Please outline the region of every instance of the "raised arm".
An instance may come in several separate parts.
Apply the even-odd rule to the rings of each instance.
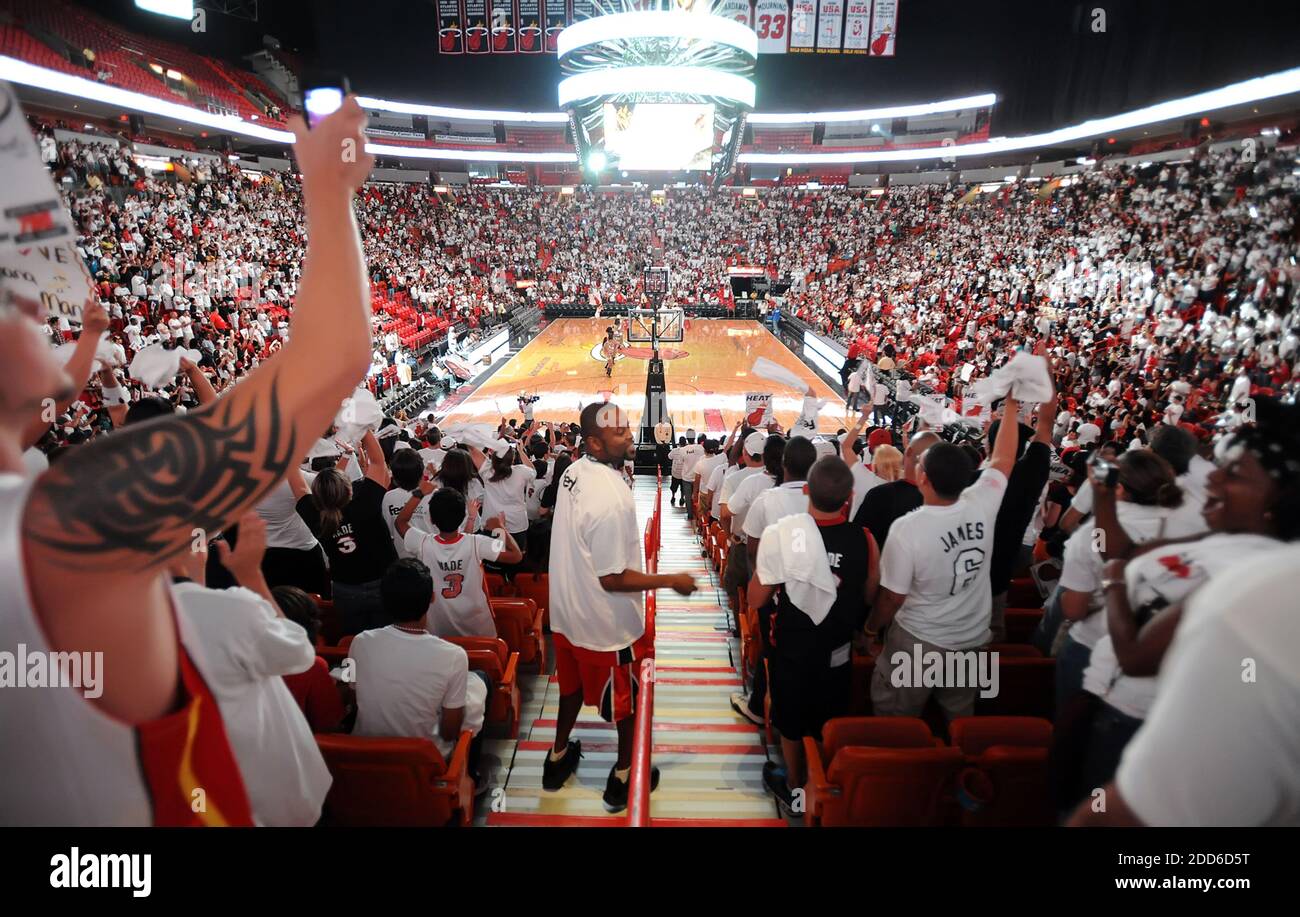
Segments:
[[[363,475],[386,489],[390,485],[390,472],[385,460],[382,448],[374,432],[368,430],[361,440],[359,454],[364,462],[363,467]]]
[[[107,312],[92,295],[83,306],[81,333],[74,348],[73,353],[65,368],[68,375],[73,381],[73,386],[56,398],[52,396],[24,430],[22,446],[27,447],[34,445],[48,429],[56,416],[65,411],[80,395],[91,375],[100,338],[109,325]]]
[[[1009,477],[1016,459],[1019,419],[1019,405],[1015,399],[1008,396],[1004,403],[1002,419],[990,458],[990,466]]]
[[[326,428],[341,402],[363,375],[369,360],[368,288],[358,232],[351,205],[354,192],[368,174],[372,160],[363,152],[365,115],[352,99],[311,132],[295,118],[296,151],[303,174],[309,241],[290,342],[273,358],[214,402],[189,413],[131,427],[71,452],[37,481],[22,524],[38,605],[55,609],[82,596],[88,579],[104,590],[103,574],[116,578],[150,576],[192,546],[197,532],[214,533],[234,522],[302,458],[300,452]]]
[[[180,358],[180,368],[185,374],[190,382],[200,406],[215,402],[218,396],[210,381],[199,366],[186,358]]]

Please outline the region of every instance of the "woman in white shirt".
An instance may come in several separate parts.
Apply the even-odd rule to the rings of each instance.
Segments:
[[[512,445],[503,442],[486,456],[477,450],[470,452],[482,473],[486,472],[483,478],[484,493],[483,497],[482,518],[487,519],[500,515],[504,518],[507,530],[515,540],[521,551],[527,552],[528,520],[527,506],[530,493],[536,482],[536,468],[522,441]],[[514,457],[517,453],[520,464],[515,464]]]
[[[1107,633],[1096,645],[1084,677],[1084,701],[1068,724],[1058,724],[1058,737],[1066,742],[1074,732],[1080,769],[1073,793],[1058,799],[1061,809],[1074,806],[1093,788],[1106,785],[1114,776],[1124,749],[1142,725],[1158,695],[1160,665],[1178,627],[1186,601],[1207,581],[1232,565],[1263,554],[1300,537],[1300,459],[1295,458],[1295,431],[1300,412],[1292,408],[1228,441],[1220,451],[1219,466],[1208,476],[1203,517],[1210,531],[1192,540],[1151,542],[1140,547],[1121,543],[1103,568]],[[1098,489],[1099,525],[1113,527],[1113,491]],[[1275,402],[1263,407],[1271,415]]]
[[[1071,624],[1057,656],[1056,698],[1058,718],[1063,718],[1067,703],[1082,689],[1083,675],[1095,646],[1107,632],[1101,571],[1106,557],[1120,546],[1114,543],[1121,538],[1130,543],[1183,537],[1204,531],[1204,523],[1175,512],[1184,499],[1169,463],[1149,450],[1129,451],[1113,463],[1118,467],[1118,480],[1113,489],[1117,502],[1115,509],[1117,524],[1108,528],[1097,525],[1080,526],[1066,543],[1060,580],[1060,602],[1063,615]],[[1099,481],[1094,466],[1088,468],[1094,495],[1106,487],[1104,480]]]

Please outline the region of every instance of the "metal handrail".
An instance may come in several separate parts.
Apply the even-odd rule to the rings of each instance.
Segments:
[[[654,660],[653,656],[641,660],[632,758],[632,768],[629,781],[628,827],[648,827],[650,822],[651,754],[653,738],[654,682],[655,675]],[[662,534],[662,469],[657,471],[657,489],[654,507],[651,517],[647,522],[645,536],[645,567],[648,574],[656,574]],[[655,592],[651,589],[645,596],[647,627],[653,628],[657,608]]]

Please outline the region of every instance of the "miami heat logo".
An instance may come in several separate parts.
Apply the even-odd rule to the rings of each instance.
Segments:
[[[626,105],[622,105],[617,109],[616,116],[617,127],[620,132],[625,132],[630,126],[632,115],[631,108]]]

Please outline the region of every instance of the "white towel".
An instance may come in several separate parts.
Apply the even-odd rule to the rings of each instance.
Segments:
[[[1010,394],[1018,401],[1026,403],[1044,403],[1052,397],[1053,387],[1046,360],[1041,356],[1020,352],[1009,362],[995,371],[989,376],[974,383],[969,389],[979,401],[989,404]]]
[[[366,432],[376,430],[384,419],[383,413],[372,393],[366,388],[359,387],[349,398],[344,400],[335,419],[335,424],[338,429],[338,437],[346,442],[355,444],[363,438]]]
[[[954,413],[947,406],[947,399],[941,395],[927,395],[917,392],[911,392],[908,400],[918,405],[920,419],[931,427],[942,426],[949,422],[946,415]]]
[[[158,343],[144,348],[135,355],[128,370],[131,377],[141,382],[151,389],[158,389],[170,383],[176,376],[180,368],[180,361],[183,356],[197,364],[202,358],[200,351],[183,348],[168,350]]]
[[[760,543],[760,551],[770,543],[774,543],[779,551],[784,588],[789,599],[816,624],[820,624],[827,616],[837,596],[837,588],[817,525],[809,513],[800,513],[784,517],[766,528]]]
[[[788,386],[802,392],[808,392],[810,388],[808,382],[792,371],[764,357],[758,357],[750,371],[751,375]]]

